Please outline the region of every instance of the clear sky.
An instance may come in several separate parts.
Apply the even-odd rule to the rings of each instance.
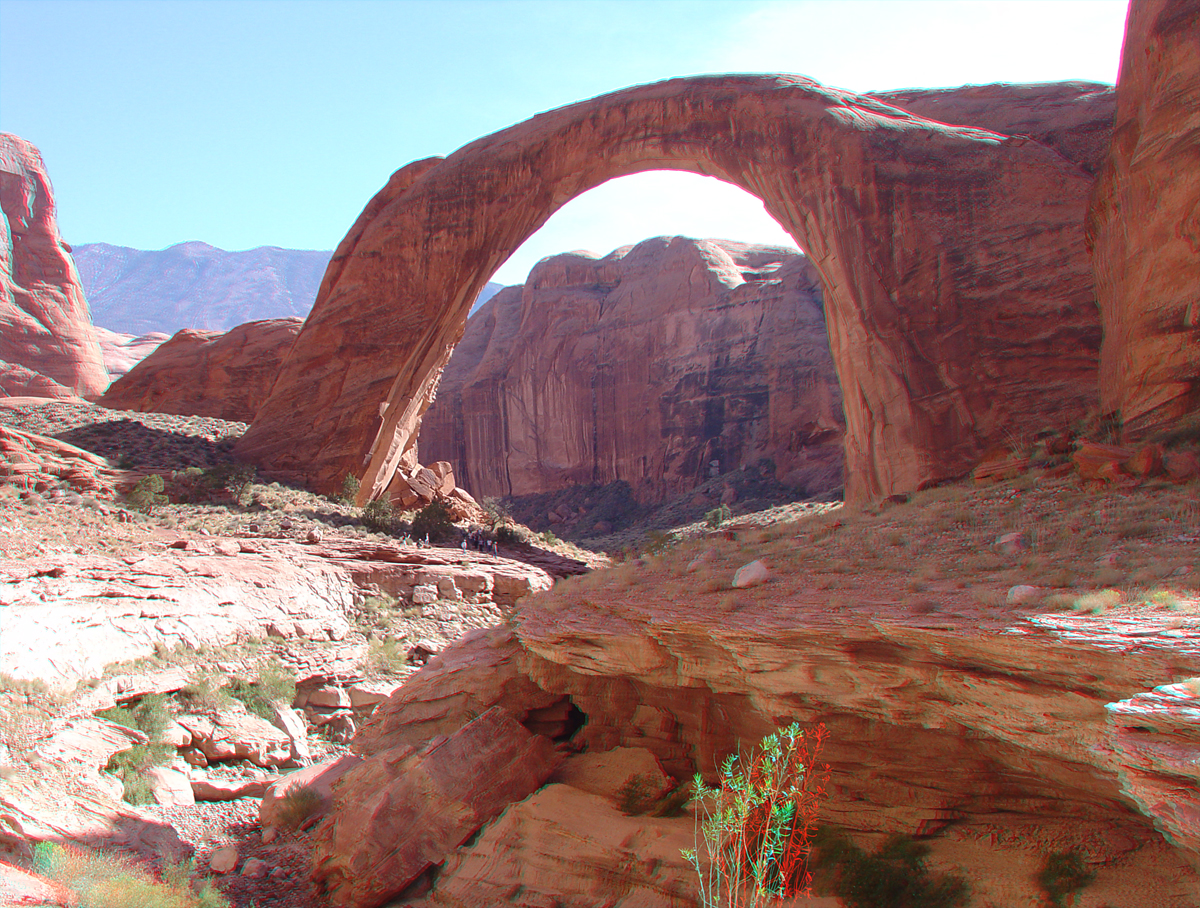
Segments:
[[[712,72],[794,72],[852,91],[1010,81],[1084,80],[1113,83],[1116,79],[1126,4],[1120,0],[835,0],[440,0],[433,2],[298,0],[31,0],[0,0],[0,131],[16,133],[40,147],[56,190],[61,231],[69,243],[105,242],[151,250],[193,239],[234,251],[264,245],[332,250],[391,172],[414,159],[439,155],[551,108],[639,83]],[[568,204],[502,267],[495,279],[517,284],[544,255],[581,248],[602,252],[663,233],[792,244],[752,196],[712,179],[655,172],[613,181]]]

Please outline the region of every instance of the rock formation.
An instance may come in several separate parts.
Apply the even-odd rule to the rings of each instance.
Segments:
[[[937,122],[878,101],[789,76],[694,77],[632,88],[549,112],[468,145],[448,158],[419,161],[401,169],[369,204],[335,254],[312,313],[239,452],[275,472],[332,491],[348,472],[362,477],[362,499],[381,495],[407,452],[453,347],[462,336],[470,302],[502,261],[569,199],[609,179],[651,169],[688,170],[721,178],[757,195],[804,249],[822,277],[831,346],[845,398],[847,497],[858,500],[905,491],[968,471],[987,448],[1007,437],[1071,421],[1095,402],[1099,334],[1091,275],[1081,224],[1093,178],[1086,169],[1036,138]],[[1112,105],[1097,87],[1067,84],[1055,87],[1070,108],[1099,136]]]
[[[1101,402],[1105,410],[1118,416],[1130,441],[1175,426],[1200,412],[1200,4],[1194,0],[1151,0],[1130,4],[1118,85],[1116,115],[1110,155],[1097,185],[1088,221],[1104,335],[1100,371]]]
[[[302,322],[300,318],[281,318],[242,324],[224,333],[186,329],[178,332],[112,384],[98,403],[111,409],[207,416],[250,423],[273,384],[281,362],[299,333]]]
[[[101,348],[105,367],[111,380],[115,380],[126,374],[138,363],[149,355],[163,343],[169,339],[169,335],[159,332],[153,332],[139,336],[115,332],[95,325],[94,330]]]
[[[69,249],[58,234],[52,189],[41,155],[33,145],[11,134],[0,134],[0,203],[4,212],[0,224],[0,360],[36,371],[80,396],[100,394],[108,384],[101,353],[92,329],[90,314]]]
[[[937,865],[965,875],[979,904],[1033,904],[1036,874],[1046,853],[1074,849],[1102,870],[1088,896],[1097,903],[1162,908],[1191,908],[1200,883],[1200,803],[1196,789],[1200,704],[1194,684],[1155,685],[1200,670],[1200,641],[1193,627],[1171,638],[1171,614],[1107,619],[1086,615],[992,613],[961,623],[901,607],[902,589],[875,589],[878,600],[835,605],[805,577],[781,576],[767,593],[742,592],[732,610],[714,593],[673,579],[677,565],[639,566],[629,592],[604,605],[583,585],[523,602],[512,627],[479,631],[463,638],[394,693],[354,742],[362,779],[373,779],[397,748],[407,753],[458,732],[477,714],[499,707],[548,738],[569,740],[568,751],[596,757],[620,748],[648,750],[666,773],[682,782],[700,770],[711,782],[721,759],[781,722],[823,723],[829,733],[821,758],[832,766],[820,819],[858,834],[901,833],[930,837]],[[443,854],[448,860],[428,905],[451,905],[472,890],[496,905],[592,904],[594,880],[612,882],[613,905],[687,905],[688,868],[678,859],[646,862],[641,846],[689,844],[693,820],[627,822],[616,812],[611,783],[607,800],[595,796],[596,769],[568,773],[527,801],[512,806],[472,844]],[[335,788],[338,805],[326,822],[342,832],[321,858],[331,868],[370,847],[347,832],[355,801],[373,790],[346,777]],[[387,869],[365,860],[357,870],[378,882]],[[719,571],[732,572],[738,552],[718,552]],[[348,898],[338,903],[364,908],[376,902]],[[582,859],[588,863],[581,876],[568,868]]]
[[[813,494],[842,489],[841,399],[825,329],[818,275],[805,258],[788,249],[664,236],[599,257],[576,252],[546,259],[533,268],[527,285],[505,288],[472,318],[441,379],[436,400],[422,420],[419,449],[423,458],[450,461],[460,484],[477,497],[517,495],[553,490],[569,484],[627,480],[641,499],[656,499],[688,490],[715,473],[731,471],[764,457],[774,460],[777,475]]]

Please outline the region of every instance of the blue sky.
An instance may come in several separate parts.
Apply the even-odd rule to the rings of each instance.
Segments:
[[[152,250],[195,238],[229,250],[271,245],[331,250],[394,170],[414,159],[447,154],[472,140],[552,108],[639,83],[710,72],[797,72],[837,87],[860,91],[1001,81],[1116,80],[1125,12],[1124,2],[1009,0],[804,0],[768,2],[711,0],[443,0],[439,2],[228,0],[0,0],[0,131],[14,132],[40,147],[55,187],[61,232],[69,243],[106,242]],[[655,235],[676,233],[791,244],[754,198],[712,179],[655,172],[613,181],[568,204],[503,266],[495,279],[516,284],[542,256],[584,247],[601,253]]]

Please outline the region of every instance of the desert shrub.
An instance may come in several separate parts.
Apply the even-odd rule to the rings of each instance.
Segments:
[[[361,487],[360,480],[352,474],[347,474],[344,478],[342,483],[341,492],[338,500],[345,504],[352,505],[354,504]]]
[[[1069,908],[1077,904],[1079,892],[1088,886],[1095,879],[1095,873],[1085,868],[1080,854],[1076,851],[1051,853],[1047,858],[1036,878],[1037,883],[1044,893],[1046,908]]]
[[[707,526],[712,529],[716,529],[731,518],[732,512],[730,508],[726,504],[722,504],[718,507],[707,512],[705,516],[705,521]]]
[[[167,764],[176,754],[176,748],[160,742],[152,742],[147,744],[139,744],[114,754],[107,763],[106,770],[122,780],[124,790],[123,797],[129,804],[142,805],[154,803],[152,788],[145,774],[146,770],[152,767]]]
[[[504,523],[494,528],[493,534],[497,542],[511,545],[520,544],[523,540],[520,534],[514,526],[508,523]]]
[[[190,863],[164,866],[163,880],[159,882],[127,860],[112,854],[92,851],[76,846],[66,846],[43,842],[36,847],[33,865],[40,874],[61,884],[77,894],[81,905],[87,908],[229,908],[229,903],[207,879],[196,890],[190,882],[192,867]]]
[[[539,534],[539,539],[544,545],[551,546],[559,545],[560,541],[556,535],[548,530]]]
[[[187,709],[202,713],[218,711],[229,707],[232,698],[225,688],[224,679],[217,675],[202,673],[193,679],[178,692],[177,698]]]
[[[646,536],[643,546],[643,554],[660,554],[669,550],[682,540],[674,532],[664,532],[660,530],[651,530]]]
[[[172,473],[166,483],[165,493],[170,502],[188,504],[201,504],[220,499],[225,495],[230,495],[239,503],[243,500],[255,478],[254,468],[244,464],[224,464],[205,469],[192,467]]]
[[[312,787],[308,785],[296,785],[287,790],[280,802],[277,815],[281,826],[286,829],[299,828],[307,820],[314,816],[322,807],[322,799],[318,792]]]
[[[395,674],[407,669],[407,649],[402,643],[394,640],[373,640],[368,643],[367,664],[368,669],[383,671]]]
[[[848,908],[963,908],[969,903],[969,891],[965,882],[957,876],[930,873],[925,861],[930,846],[905,836],[892,836],[873,854],[869,854],[850,841],[841,831],[822,828],[814,838],[816,868],[818,885],[831,891]]]
[[[276,702],[289,706],[294,701],[296,692],[294,675],[276,661],[270,661],[262,666],[257,680],[249,682],[238,679],[232,679],[229,686],[229,694],[244,704],[250,712],[268,720],[272,719]]]
[[[392,504],[385,498],[379,498],[371,501],[363,507],[360,517],[361,522],[369,531],[390,535],[396,535],[399,531],[400,521]]]
[[[445,541],[453,536],[455,529],[451,518],[448,504],[442,499],[437,499],[419,511],[412,521],[411,534],[413,538],[424,540],[427,535],[431,542]]]
[[[249,491],[256,477],[255,469],[251,465],[239,463],[228,463],[218,465],[206,471],[206,475],[213,488],[226,490],[232,494],[236,502],[242,503]]]
[[[697,872],[702,908],[741,905],[755,906],[809,892],[812,879],[808,869],[812,832],[828,772],[827,765],[819,776],[814,766],[826,734],[824,725],[805,732],[796,723],[764,738],[757,750],[743,758],[733,754],[723,762],[718,787],[708,787],[698,773],[693,782],[694,800],[697,804],[696,847],[682,853]]]
[[[132,729],[140,730],[148,736],[152,742],[158,741],[166,727],[172,722],[172,717],[167,707],[167,698],[161,694],[153,694],[142,697],[133,707],[115,707],[97,712],[97,716]]]
[[[651,778],[642,774],[634,774],[627,778],[617,793],[617,804],[622,813],[628,816],[637,816],[647,814],[657,801],[657,788]]]
[[[131,509],[144,513],[150,513],[155,506],[168,504],[168,498],[162,494],[165,486],[163,477],[158,474],[151,474],[141,478],[129,492],[125,494],[126,503]]]

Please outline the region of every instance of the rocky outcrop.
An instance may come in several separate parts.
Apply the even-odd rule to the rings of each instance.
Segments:
[[[1193,0],[1149,0],[1130,4],[1118,85],[1116,115],[1110,155],[1095,191],[1088,222],[1104,335],[1100,371],[1101,400],[1105,411],[1118,415],[1129,440],[1172,428],[1186,419],[1194,420],[1200,407],[1200,132],[1200,4]]]
[[[301,318],[281,318],[242,324],[224,333],[187,329],[180,331],[139,362],[124,376],[116,380],[98,402],[111,409],[207,416],[242,422],[251,421],[275,380],[279,367],[299,332],[302,322]]]
[[[152,353],[163,343],[169,339],[169,335],[159,332],[153,332],[139,336],[115,332],[97,325],[94,329],[103,355],[105,368],[112,380],[116,380],[127,373],[138,363]]]
[[[1100,872],[1087,894],[1098,904],[1190,908],[1200,885],[1195,760],[1200,751],[1200,691],[1194,682],[1158,687],[1162,680],[1200,673],[1200,625],[1165,614],[1125,617],[999,612],[962,622],[900,607],[901,589],[876,588],[871,600],[834,605],[802,577],[780,576],[761,593],[742,591],[732,607],[716,593],[673,596],[661,586],[678,566],[646,564],[626,594],[599,606],[597,595],[566,587],[523,604],[512,630],[499,628],[465,637],[395,692],[353,743],[367,765],[399,746],[414,748],[457,730],[481,711],[499,705],[531,726],[564,705],[578,716],[558,729],[572,750],[595,755],[623,747],[647,749],[677,781],[699,771],[711,780],[724,756],[757,740],[777,722],[823,723],[829,734],[820,758],[832,767],[820,819],[860,835],[898,832],[928,837],[937,865],[965,875],[980,903],[1031,904],[1037,900],[1036,874],[1046,853],[1075,849]],[[499,883],[494,904],[536,905],[538,891],[567,905],[586,904],[586,893],[571,890],[568,852],[555,849],[551,830],[569,830],[569,854],[596,860],[586,875],[653,889],[645,904],[688,904],[668,898],[686,871],[676,862],[626,863],[635,831],[608,806],[552,786],[508,811],[450,859],[428,903],[452,905],[462,885]],[[681,830],[646,822],[639,827],[651,839],[671,841]],[[582,792],[588,771],[561,780]]]
[[[769,457],[778,476],[813,495],[841,489],[842,439],[841,397],[826,334],[818,274],[803,257],[790,250],[715,240],[661,237],[599,257],[574,252],[545,259],[532,270],[527,285],[506,288],[473,316],[442,377],[437,398],[422,420],[419,449],[423,458],[452,462],[458,481],[477,497],[531,494],[578,483],[629,482],[640,499],[656,500],[691,489],[711,476]]]
[[[411,598],[422,582],[436,590],[428,609],[448,612],[465,602],[488,608],[490,623],[498,619],[497,607],[551,586],[549,575],[534,566],[483,556],[465,568],[457,550],[424,550],[338,540],[310,546],[293,541],[251,537],[174,540],[172,547],[129,560],[103,555],[50,555],[43,558],[0,561],[0,665],[15,680],[41,680],[54,689],[71,691],[81,680],[99,677],[109,664],[148,657],[160,649],[218,647],[247,639],[342,640],[350,629],[345,615],[363,590]],[[465,622],[461,616],[447,614],[446,626],[462,632]],[[366,643],[356,642],[358,666],[365,656]]]
[[[58,399],[79,399],[72,391],[50,378],[25,366],[0,361],[0,397],[28,397]]]
[[[0,224],[0,360],[32,369],[82,397],[102,393],[108,381],[92,326],[90,313],[69,249],[58,234],[52,189],[41,155],[33,145],[12,134],[0,134],[0,203],[4,212]]]
[[[310,317],[239,451],[246,459],[324,490],[335,490],[348,472],[362,477],[362,499],[381,495],[416,440],[417,428],[453,347],[462,336],[469,304],[498,265],[570,198],[615,177],[657,168],[689,170],[721,178],[756,195],[804,249],[822,277],[831,346],[845,400],[847,497],[858,500],[902,492],[967,472],[988,448],[1010,436],[1072,421],[1095,403],[1099,327],[1081,223],[1093,179],[1088,170],[1036,138],[937,122],[869,97],[836,91],[796,76],[722,76],[690,78],[632,88],[549,112],[469,145],[444,160],[428,159],[401,169],[369,205],[338,249]],[[1110,105],[1094,88],[1069,83],[1058,88],[1102,134]]]

